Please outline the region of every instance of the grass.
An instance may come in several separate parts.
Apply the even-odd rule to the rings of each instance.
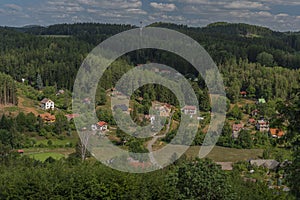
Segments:
[[[53,152],[48,152],[44,153],[34,153],[29,155],[29,157],[30,157],[43,162],[48,158],[51,157],[57,160],[58,160],[65,157],[65,155],[59,153]]]
[[[69,138],[71,139],[66,139],[62,140],[58,139],[52,139],[46,140],[48,139],[39,140],[37,141],[36,146],[40,144],[48,145],[48,141],[50,140],[52,141],[52,145],[55,146],[62,146],[72,143],[74,146],[77,143],[78,139],[79,138]]]
[[[19,108],[16,106],[12,106],[10,107],[6,107],[4,108],[5,112],[14,112],[19,111]]]
[[[256,159],[260,157],[262,157],[263,149],[238,149],[215,146],[213,150],[206,156],[216,162],[229,162],[246,161],[250,159]],[[191,146],[186,153],[187,157],[193,158],[197,157],[200,149],[200,146]]]

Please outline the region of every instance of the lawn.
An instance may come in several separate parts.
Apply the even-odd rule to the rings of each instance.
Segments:
[[[70,138],[62,140],[58,139],[49,139],[49,140],[45,139],[41,140],[37,140],[37,144],[36,142],[35,146],[39,146],[37,145],[42,144],[46,146],[48,145],[48,141],[51,140],[52,141],[52,145],[55,146],[63,146],[67,145],[71,143],[74,145],[76,145],[76,144],[78,140],[77,136],[76,138],[74,137],[75,138]]]
[[[217,162],[230,162],[245,161],[251,159],[256,159],[262,156],[263,150],[264,149],[241,149],[227,148],[223,147],[215,146],[211,152],[207,155],[207,157]],[[189,148],[189,150],[185,153],[189,157],[197,157],[199,153],[200,147],[201,146],[193,146]]]
[[[65,157],[64,155],[59,153],[53,152],[48,152],[44,153],[37,153],[29,154],[29,158],[30,157],[43,162],[49,157],[51,157],[57,160],[58,160]]]

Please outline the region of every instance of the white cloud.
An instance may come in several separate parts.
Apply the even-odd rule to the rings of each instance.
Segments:
[[[270,9],[269,7],[264,5],[264,4],[258,2],[244,1],[235,1],[233,2],[232,2],[224,6],[225,8],[238,9]]]
[[[141,9],[127,9],[127,11],[126,9],[127,13],[137,14],[146,15],[147,13],[147,12]]]
[[[164,11],[169,12],[173,11],[177,8],[175,4],[171,3],[162,3],[152,2],[151,1],[150,6],[161,11]]]
[[[19,6],[15,4],[5,4],[4,7],[8,8],[15,11],[22,11],[23,10],[22,7]]]
[[[276,17],[288,17],[289,15],[285,13],[279,13],[281,14],[277,14]]]
[[[263,17],[273,17],[273,15],[269,12],[263,11],[259,11],[261,12],[257,12],[257,14]]]

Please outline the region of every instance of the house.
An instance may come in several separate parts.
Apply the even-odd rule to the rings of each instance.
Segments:
[[[157,110],[159,111],[159,115],[162,117],[169,117],[171,109],[167,108],[169,107],[163,106],[159,106]]]
[[[267,101],[263,98],[259,98],[261,99],[258,99],[257,103],[260,104],[265,104],[266,102]]]
[[[232,127],[232,132],[233,130],[232,136],[233,138],[237,138],[238,137],[238,133],[243,129],[244,125],[240,123],[241,124],[233,124]]]
[[[270,170],[274,170],[281,165],[280,164],[278,161],[269,159],[267,160],[261,159],[257,159],[259,160],[250,160],[250,164],[254,166],[260,167],[264,167],[270,169]]]
[[[256,109],[251,112],[251,116],[257,116],[259,114],[259,110]]]
[[[169,70],[167,70],[163,69],[165,70],[160,70],[160,73],[163,74],[170,74],[172,72]]]
[[[241,91],[240,94],[242,97],[246,97],[247,96],[247,92],[245,91]]]
[[[43,121],[48,123],[52,123],[56,121],[56,117],[55,116],[50,114],[51,113],[47,113],[43,114],[40,114],[39,117],[42,118]]]
[[[248,121],[249,124],[255,124],[256,120],[254,118],[250,118]]]
[[[84,98],[82,102],[84,103],[82,104],[91,104],[91,99],[87,97],[88,98]]]
[[[17,152],[20,154],[23,154],[24,152],[24,150],[23,149],[19,149]]]
[[[66,92],[65,91],[61,89],[62,90],[59,90],[56,94],[56,96],[62,95]]]
[[[49,99],[45,98],[41,101],[41,108],[45,110],[50,110],[48,109],[54,110],[54,106],[55,106],[53,101]]]
[[[106,131],[108,128],[107,123],[103,121],[101,121],[96,124],[91,126],[92,130],[95,131]]]
[[[68,121],[69,121],[75,118],[81,116],[78,114],[66,114],[68,115],[64,115],[67,117]]]
[[[150,69],[152,70],[150,71],[156,72],[154,73],[158,73],[160,71],[159,68],[154,67]]]
[[[195,115],[197,113],[197,109],[196,106],[186,106],[188,105],[184,106],[181,110],[184,114],[189,115]]]
[[[114,112],[115,111],[119,109],[124,112],[128,111],[128,107],[124,104],[119,104],[121,105],[114,105],[113,108]]]
[[[216,162],[216,164],[220,165],[222,170],[228,171],[232,171],[233,169],[233,162]]]
[[[259,130],[261,132],[268,132],[269,130],[269,122],[264,120],[258,120],[256,126],[257,130]]]
[[[277,128],[270,128],[269,131],[270,135],[274,138],[281,138],[284,134],[285,133],[281,130]]]
[[[155,116],[153,115],[145,115],[145,119],[150,120],[151,124],[154,124],[155,120]]]

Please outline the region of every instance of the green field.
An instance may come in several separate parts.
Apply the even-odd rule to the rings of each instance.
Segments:
[[[65,157],[63,154],[52,152],[48,152],[46,153],[38,153],[30,154],[29,157],[30,157],[43,162],[49,157],[51,157],[57,160],[58,160]]]
[[[211,152],[209,153],[207,157],[215,161],[216,162],[230,162],[245,161],[251,159],[256,159],[262,156],[263,152],[263,149],[238,149],[215,146]],[[189,150],[185,153],[189,157],[197,157],[199,153],[200,147],[201,146],[193,146],[189,148]]]
[[[41,140],[37,140],[36,146],[40,145],[41,144],[45,145],[46,146],[48,145],[48,141],[51,140],[52,142],[52,146],[62,146],[69,145],[71,142],[73,145],[77,145],[76,144],[78,140],[78,138],[70,138],[62,140],[58,139],[48,139],[50,140],[45,139]]]

